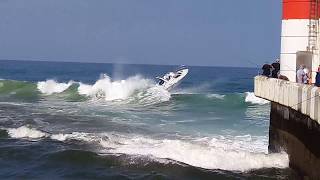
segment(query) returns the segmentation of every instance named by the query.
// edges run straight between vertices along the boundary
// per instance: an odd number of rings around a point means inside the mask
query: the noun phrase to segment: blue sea
[[[189,73],[178,87],[168,91],[156,85],[156,76],[160,76],[177,68],[177,66],[147,65],[137,65],[86,63],[19,61],[0,61],[0,179],[7,179],[293,179],[294,173],[289,167],[288,155],[284,152],[268,154],[268,142],[270,103],[253,95],[253,77],[259,73],[257,68],[209,67],[189,67]]]

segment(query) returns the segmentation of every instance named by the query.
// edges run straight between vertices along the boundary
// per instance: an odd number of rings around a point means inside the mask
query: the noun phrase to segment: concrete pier
[[[272,152],[286,151],[288,153],[290,162],[290,167],[294,169],[305,179],[320,179],[320,110],[320,88],[310,85],[299,84],[292,82],[260,76],[256,76],[255,79],[255,95],[268,100],[271,101],[270,123],[269,136],[269,151]]]

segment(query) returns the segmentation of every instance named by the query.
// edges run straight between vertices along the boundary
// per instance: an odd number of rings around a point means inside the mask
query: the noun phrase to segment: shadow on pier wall
[[[294,110],[289,107],[284,106],[274,102],[272,102],[271,105],[270,123],[269,138],[269,152],[275,152],[286,151],[289,155],[290,163],[290,167],[297,171],[304,179],[320,179],[320,127],[318,123],[307,116]]]

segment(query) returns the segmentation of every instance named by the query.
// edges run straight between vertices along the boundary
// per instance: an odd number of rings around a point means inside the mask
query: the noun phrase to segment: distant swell
[[[287,168],[289,162],[287,154],[283,153],[267,154],[258,149],[251,151],[250,148],[257,148],[260,143],[258,139],[261,139],[261,137],[256,138],[258,142],[250,137],[240,137],[228,139],[224,138],[214,139],[210,138],[189,140],[169,139],[156,139],[138,135],[130,135],[110,133],[98,133],[100,134],[75,132],[68,134],[50,134],[31,128],[24,126],[14,129],[7,129],[9,135],[13,138],[26,138],[30,139],[49,138],[55,140],[61,141],[76,140],[95,145],[99,145],[104,149],[98,148],[97,151],[102,153],[123,154],[134,156],[145,156],[157,160],[162,163],[166,163],[166,159],[168,159],[180,162],[194,166],[209,169],[218,169],[236,171],[246,171],[254,169],[267,168]]]

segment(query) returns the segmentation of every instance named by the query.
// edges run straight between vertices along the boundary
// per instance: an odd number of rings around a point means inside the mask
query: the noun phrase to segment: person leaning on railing
[[[280,63],[279,59],[275,59],[277,60],[275,62],[271,64],[272,68],[272,71],[271,76],[274,78],[278,78],[280,69]]]
[[[272,66],[268,64],[264,64],[262,67],[263,72],[262,75],[268,77],[270,77],[271,76]]]

